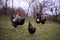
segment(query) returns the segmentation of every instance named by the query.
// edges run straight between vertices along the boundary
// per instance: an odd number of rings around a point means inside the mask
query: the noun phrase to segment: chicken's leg
[[[18,29],[16,28],[15,29],[18,33]]]

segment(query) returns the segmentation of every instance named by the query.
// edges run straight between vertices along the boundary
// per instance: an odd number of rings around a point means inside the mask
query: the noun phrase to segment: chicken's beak
[[[18,30],[19,29],[15,28],[16,32],[18,32]]]

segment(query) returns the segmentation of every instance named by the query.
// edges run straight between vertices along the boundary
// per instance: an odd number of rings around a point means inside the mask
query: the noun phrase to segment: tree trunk
[[[3,14],[7,15],[7,1],[9,0],[6,0],[5,5],[4,11],[5,13]]]

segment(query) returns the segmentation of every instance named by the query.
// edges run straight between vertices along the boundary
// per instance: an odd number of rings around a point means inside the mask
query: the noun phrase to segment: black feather
[[[40,23],[45,24],[46,20],[47,19],[44,19],[40,21],[42,22]]]
[[[46,16],[45,19],[42,19],[41,16],[37,16],[39,17],[36,19],[36,23],[40,23],[45,24],[46,20]],[[38,18],[39,20],[38,22],[37,20]]]
[[[16,19],[14,22],[13,20],[15,17],[14,18],[12,14],[11,19],[12,24],[15,28],[19,25],[23,25],[25,21],[25,18],[20,19]]]
[[[25,18],[21,19],[16,19],[16,21],[12,21],[13,25],[15,28],[19,25],[23,25],[25,21]]]
[[[41,16],[37,16],[36,21],[36,23],[41,23]],[[38,18],[39,20],[40,21],[37,20]]]
[[[36,28],[32,26],[32,25],[29,21],[28,27],[28,31],[30,34],[34,34],[36,30]]]

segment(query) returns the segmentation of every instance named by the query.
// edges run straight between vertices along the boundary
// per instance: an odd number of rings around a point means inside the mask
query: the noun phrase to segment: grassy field
[[[57,23],[46,21],[47,22],[43,25],[44,24],[36,24],[32,18],[26,17],[26,18],[25,22],[23,26],[20,25],[17,27],[19,31],[17,33],[14,28],[11,24],[10,17],[9,16],[1,15],[0,16],[0,40],[60,40],[60,25]],[[28,25],[28,21],[30,21],[31,22],[33,26],[35,26],[37,30],[36,31],[34,35],[33,36],[29,34],[28,29],[27,31]]]

